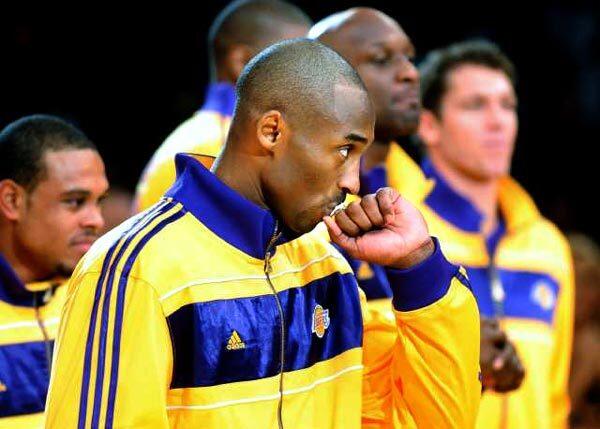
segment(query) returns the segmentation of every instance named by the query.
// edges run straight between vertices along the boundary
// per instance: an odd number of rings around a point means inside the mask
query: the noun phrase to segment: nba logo
[[[321,305],[317,304],[314,309],[313,313],[312,322],[312,332],[316,334],[318,338],[323,338],[324,334],[330,323],[329,312],[327,309],[323,309]]]

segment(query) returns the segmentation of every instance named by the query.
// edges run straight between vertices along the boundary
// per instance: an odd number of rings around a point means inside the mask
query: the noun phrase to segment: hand
[[[482,382],[484,389],[491,389],[500,393],[505,393],[517,389],[522,383],[525,373],[524,369],[513,345],[507,338],[505,333],[501,330],[496,320],[481,316],[481,344],[480,363],[482,374]]]
[[[420,212],[392,188],[380,188],[375,194],[366,195],[359,201],[352,202],[347,208],[337,214],[334,218],[326,215],[323,219],[328,228],[331,240],[338,245],[352,257],[368,262],[403,269],[416,265],[430,256],[435,249],[433,241],[429,235],[426,223]]]

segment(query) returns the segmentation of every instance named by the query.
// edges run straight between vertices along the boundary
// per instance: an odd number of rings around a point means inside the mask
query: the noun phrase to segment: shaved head
[[[264,50],[247,64],[237,83],[237,102],[227,142],[214,168],[215,173],[220,179],[252,201],[275,212],[289,229],[297,233],[308,232],[338,204],[344,201],[346,193],[358,193],[360,156],[373,140],[375,117],[373,107],[363,82],[352,66],[336,52],[317,41],[306,39],[295,39],[277,43]]]
[[[300,9],[295,5],[279,0],[238,0],[230,3],[216,18],[209,31],[209,50],[211,54],[211,62],[215,70],[226,65],[226,60],[232,49],[237,46],[245,46],[248,50],[250,55],[247,60],[269,45],[278,41],[291,38],[305,36],[312,23],[311,19]]]
[[[416,132],[420,110],[419,96],[419,79],[418,72],[411,61],[415,53],[414,47],[406,34],[395,20],[378,10],[369,8],[353,8],[332,15],[315,24],[309,32],[309,38],[318,40],[334,49],[354,66],[365,83],[375,107],[377,115],[376,140],[385,141]]]
[[[278,43],[266,49],[250,61],[238,80],[237,89],[238,102],[236,108],[236,115],[246,116],[253,113],[258,114],[271,110],[282,111],[293,123],[297,120],[305,121],[320,118],[333,120],[339,112],[340,90],[345,87],[363,94],[367,92],[361,79],[349,63],[333,50],[318,42],[307,39],[296,39]]]

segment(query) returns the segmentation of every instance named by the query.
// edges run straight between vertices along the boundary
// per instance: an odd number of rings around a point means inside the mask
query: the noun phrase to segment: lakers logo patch
[[[531,299],[536,303],[543,309],[547,311],[555,307],[556,300],[556,296],[551,286],[543,281],[538,281],[532,288],[531,295]]]
[[[313,313],[312,322],[312,332],[316,334],[318,338],[322,338],[324,335],[326,330],[329,326],[330,322],[329,314],[329,310],[325,309],[320,305],[317,304],[314,309]]]
[[[228,350],[237,350],[244,349],[246,346],[239,335],[236,330],[234,330],[231,335],[228,341],[226,348]]]
[[[7,387],[4,383],[3,384],[0,380],[0,393],[5,392],[9,389]]]

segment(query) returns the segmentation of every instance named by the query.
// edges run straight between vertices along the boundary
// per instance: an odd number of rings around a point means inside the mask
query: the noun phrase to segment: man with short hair
[[[415,427],[460,428],[473,427],[481,389],[478,377],[479,321],[475,301],[458,267],[448,264],[417,210],[390,188],[382,189],[332,217],[328,216],[348,193],[358,193],[360,156],[373,138],[374,110],[360,77],[341,56],[318,42],[301,39],[274,44],[249,62],[237,83],[238,100],[227,142],[210,173],[194,155],[177,155],[178,180],[159,203],[99,240],[83,260],[71,283],[48,400],[47,427],[169,427],[304,428]],[[395,319],[378,319],[366,309],[349,264],[314,228],[324,218],[333,240],[349,254],[385,266],[394,292]],[[372,353],[384,338],[388,353]]]
[[[44,115],[34,115],[17,120],[0,131],[0,427],[29,428],[42,427],[44,407],[49,380],[53,344],[66,291],[61,285],[96,238],[103,225],[99,204],[108,187],[102,160],[95,147],[80,130],[58,118]]]
[[[361,194],[375,193],[380,187],[388,186],[387,177],[391,177],[395,183],[411,182],[416,190],[416,184],[424,182],[420,168],[403,149],[410,148],[409,136],[417,131],[420,117],[419,72],[412,62],[416,50],[409,37],[395,20],[382,12],[371,8],[353,8],[332,15],[315,24],[309,33],[309,37],[315,38],[332,47],[354,66],[363,80],[373,102],[377,116],[374,143],[366,150],[361,167]],[[481,365],[484,388],[506,391],[518,388],[523,378],[523,369],[513,346],[495,322],[483,317],[481,333]],[[384,312],[391,312],[391,290],[384,267],[372,265],[364,261],[350,259],[349,261],[368,300],[370,308]],[[410,201],[419,204],[419,194],[405,191],[410,187],[404,186],[402,195]],[[394,162],[385,164],[392,157]]]
[[[216,157],[226,139],[235,102],[235,83],[245,64],[255,55],[270,44],[282,40],[305,36],[312,23],[309,17],[296,6],[282,0],[238,0],[230,3],[215,19],[209,31],[208,41],[211,82],[208,87],[203,107],[174,131],[158,149],[145,169],[137,186],[134,211],[139,212],[156,203],[175,181],[175,165],[174,158],[177,153],[194,153]]]
[[[484,41],[466,41],[430,53],[420,67],[423,110],[419,133],[428,154],[422,168],[431,190],[422,193],[423,212],[433,233],[439,237],[443,248],[453,262],[466,266],[482,315],[496,318],[510,340],[514,342],[527,374],[520,388],[508,394],[484,393],[477,427],[534,428],[567,428],[569,414],[568,381],[573,325],[574,292],[572,263],[568,243],[558,229],[540,214],[530,196],[509,175],[518,124],[514,66],[495,44]]]

